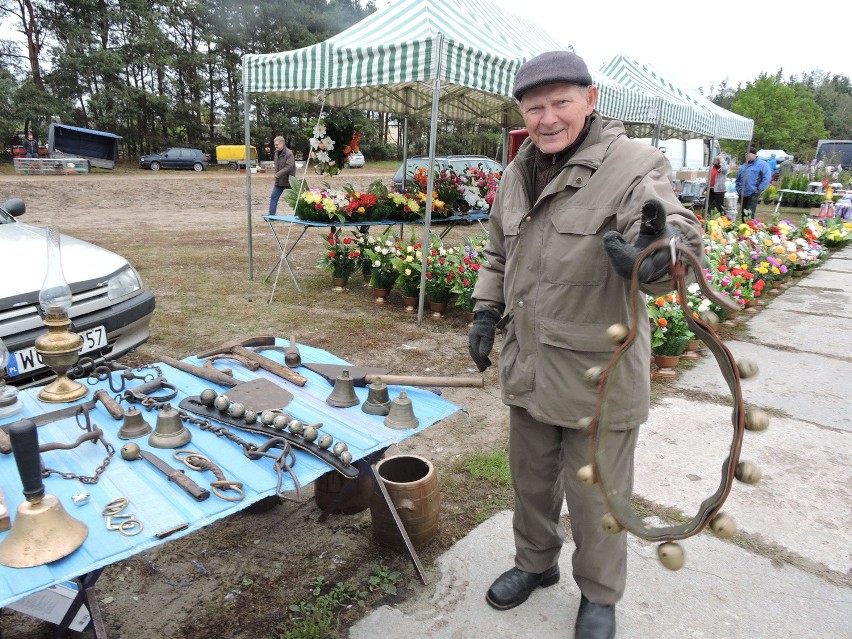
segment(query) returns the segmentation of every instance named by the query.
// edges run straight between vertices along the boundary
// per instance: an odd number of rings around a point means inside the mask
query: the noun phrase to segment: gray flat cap
[[[584,60],[571,51],[550,51],[542,54],[525,62],[519,69],[516,75],[513,88],[513,96],[518,100],[528,91],[543,85],[557,83],[570,83],[588,87],[594,83]]]

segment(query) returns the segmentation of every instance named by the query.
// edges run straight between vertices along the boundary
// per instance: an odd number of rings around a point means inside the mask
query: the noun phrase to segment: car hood
[[[0,225],[0,251],[6,271],[15,274],[0,279],[0,298],[24,296],[31,298],[26,294],[34,293],[36,299],[44,281],[47,265],[46,230],[19,222]],[[127,260],[117,254],[84,241],[61,234],[60,244],[63,273],[73,292],[89,289],[107,280],[129,264]],[[44,259],[36,262],[42,266],[36,268],[14,270],[14,264],[34,263],[33,255],[44,255]]]

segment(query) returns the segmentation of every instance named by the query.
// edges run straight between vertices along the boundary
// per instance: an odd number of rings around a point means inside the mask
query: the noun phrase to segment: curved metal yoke
[[[671,541],[683,539],[700,533],[718,513],[732,488],[741,449],[746,417],[740,382],[740,374],[733,356],[708,323],[701,319],[694,317],[686,302],[688,298],[686,279],[687,269],[691,268],[702,291],[710,300],[721,306],[737,310],[737,304],[722,297],[706,282],[703,266],[688,248],[672,240],[663,239],[650,245],[638,256],[633,268],[630,291],[631,300],[629,332],[612,357],[608,365],[598,377],[598,399],[590,430],[594,474],[611,514],[622,528],[647,541]],[[605,451],[605,442],[610,429],[603,416],[607,403],[608,381],[625,352],[632,347],[637,336],[639,322],[648,321],[646,307],[639,305],[639,266],[650,254],[661,249],[671,250],[672,258],[670,272],[687,324],[698,339],[702,340],[712,353],[730,390],[733,400],[732,424],[733,430],[729,454],[722,466],[722,478],[717,490],[700,504],[698,511],[687,523],[661,527],[650,526],[634,512],[630,504],[630,495],[620,495],[610,480],[610,469]]]

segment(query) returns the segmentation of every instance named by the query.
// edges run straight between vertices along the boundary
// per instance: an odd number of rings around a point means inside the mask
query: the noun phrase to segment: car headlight
[[[108,285],[108,295],[110,300],[121,298],[141,289],[142,287],[141,279],[135,270],[129,265],[123,269],[109,280]]]

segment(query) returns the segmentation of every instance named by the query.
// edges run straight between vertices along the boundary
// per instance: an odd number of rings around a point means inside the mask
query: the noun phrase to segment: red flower
[[[657,321],[658,325],[662,327],[666,327],[668,326],[668,322],[666,318],[659,318]]]
[[[719,266],[717,268],[718,271],[723,273],[727,271],[728,269],[726,265],[724,264],[719,264]]]
[[[343,244],[345,244],[347,245],[351,243],[352,241],[353,240],[349,237],[343,238]]]

